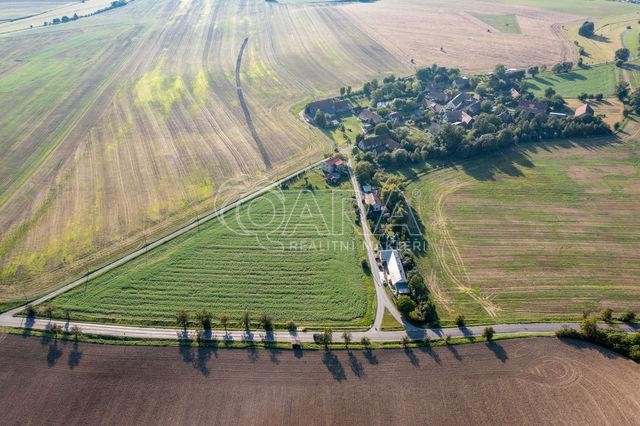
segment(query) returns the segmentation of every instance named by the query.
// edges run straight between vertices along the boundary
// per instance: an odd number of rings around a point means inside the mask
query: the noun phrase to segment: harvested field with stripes
[[[173,326],[177,310],[186,309],[193,319],[196,312],[206,309],[215,314],[215,323],[221,314],[229,314],[231,326],[237,326],[244,311],[249,311],[254,322],[264,312],[282,325],[291,319],[298,324],[366,325],[370,323],[373,307],[371,278],[360,267],[365,255],[360,238],[356,236],[351,191],[321,189],[313,192],[292,190],[272,192],[225,216],[221,221],[215,220],[119,268],[53,299],[50,304],[59,318],[67,308],[75,320]]]
[[[469,322],[520,322],[554,320],[579,320],[585,310],[598,311],[608,306],[619,312],[626,308],[640,310],[640,287],[637,281],[640,271],[640,146],[635,142],[623,142],[611,140],[565,141],[529,147],[488,158],[479,158],[427,174],[410,185],[407,192],[414,195],[414,203],[427,227],[427,238],[431,252],[419,262],[438,303],[440,316],[450,324],[458,314],[463,314]]]
[[[553,25],[576,16],[476,1],[391,0],[369,4],[273,3],[260,0],[137,0],[121,8],[65,24],[0,35],[0,304],[24,302],[69,282],[213,209],[212,198],[232,200],[323,156],[333,146],[320,131],[300,121],[291,109],[305,100],[337,94],[337,88],[393,73],[404,75],[412,73],[414,65],[438,63],[475,71],[492,69],[497,61],[513,66],[556,62],[571,53]],[[470,15],[482,9],[493,15],[514,15],[518,20],[523,34],[487,33],[485,24]],[[424,24],[425,20],[467,30],[452,32]],[[408,33],[392,35],[402,26]],[[470,47],[469,38],[480,41]]]

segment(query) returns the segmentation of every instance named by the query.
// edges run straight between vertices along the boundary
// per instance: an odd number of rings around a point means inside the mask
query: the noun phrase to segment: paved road
[[[368,258],[376,292],[376,316],[371,331],[374,332],[381,330],[384,313],[386,308],[399,323],[403,323],[402,317],[395,305],[390,299],[385,289],[378,271],[379,271],[375,257],[375,250],[373,245],[371,231],[367,219],[367,211],[362,200],[363,196],[358,182],[352,167],[352,161],[350,158],[348,166],[350,178],[356,197],[363,233],[363,238]],[[407,326],[412,327],[409,323]]]
[[[45,330],[53,323],[59,324],[65,329],[69,329],[75,325],[79,326],[83,333],[99,336],[110,336],[149,339],[181,339],[187,337],[194,337],[193,332],[174,328],[154,328],[82,323],[78,322],[50,321],[46,319],[29,319],[3,314],[0,318],[0,325],[9,327],[24,328],[35,330]],[[413,340],[421,340],[427,337],[431,339],[439,339],[447,336],[460,337],[481,336],[485,326],[473,326],[462,328],[453,327],[449,328],[421,329],[413,326],[408,331],[380,331],[373,329],[363,332],[355,332],[351,333],[353,340],[358,341],[364,336],[368,337],[371,341],[386,342],[400,341],[403,337],[408,337]],[[251,341],[290,342],[293,336],[303,342],[313,342],[313,332],[299,332],[294,334],[283,331],[267,333],[261,330],[241,331],[236,330],[232,331],[214,330],[208,338],[214,338],[218,340]],[[496,334],[528,333],[532,334],[553,332],[562,327],[577,329],[581,325],[577,323],[531,323],[529,324],[507,324],[493,325]],[[610,326],[602,324],[602,328],[615,327],[623,331],[640,331],[640,324]],[[334,336],[334,341],[341,341],[340,333],[336,332]]]

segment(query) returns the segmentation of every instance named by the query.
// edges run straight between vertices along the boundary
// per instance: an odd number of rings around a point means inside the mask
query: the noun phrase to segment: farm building
[[[409,294],[410,291],[406,277],[399,252],[396,250],[382,250],[381,255],[382,267],[386,282],[396,296],[405,295]]]
[[[592,116],[594,115],[594,111],[592,107],[588,104],[584,104],[582,105],[576,109],[574,116],[577,118],[588,116]]]
[[[353,107],[350,101],[338,98],[332,98],[328,99],[322,100],[310,103],[306,106],[305,111],[309,116],[313,118],[319,109],[322,113],[333,115],[345,113],[351,111]]]
[[[384,120],[378,114],[368,109],[363,109],[359,115],[358,117],[362,122],[376,126],[375,125],[379,124]]]

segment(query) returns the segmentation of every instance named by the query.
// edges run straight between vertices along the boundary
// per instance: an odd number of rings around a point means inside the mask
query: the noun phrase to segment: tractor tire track
[[[248,44],[248,37],[245,37],[237,58],[235,71],[236,87],[238,98],[243,111],[246,123],[259,151],[266,169],[269,170],[272,168],[272,164],[270,160],[267,152],[263,144],[258,135],[251,117],[250,111],[244,97],[240,79],[240,69],[242,61],[242,57],[247,44]]]

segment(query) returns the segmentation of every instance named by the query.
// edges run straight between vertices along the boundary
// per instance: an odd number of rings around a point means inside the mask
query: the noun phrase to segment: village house
[[[380,199],[378,190],[372,190],[372,191],[364,194],[364,203],[374,212],[381,212],[383,209],[383,205],[381,199]]]
[[[518,103],[518,107],[522,112],[526,113],[530,113],[537,116],[540,115],[546,117],[549,109],[547,103],[539,101],[532,100],[534,101],[528,100],[520,100]]]
[[[461,108],[466,100],[467,100],[467,94],[464,92],[462,92],[456,96],[448,103],[447,102],[446,109],[449,110],[457,110]]]
[[[470,115],[473,116],[478,115],[481,111],[481,103],[480,101],[476,101],[472,103],[464,110]]]
[[[399,147],[399,144],[395,141],[388,135],[378,135],[365,138],[358,143],[359,148],[364,151],[374,151],[377,153],[381,152],[387,149],[392,150]]]
[[[364,123],[374,126],[381,123],[384,120],[377,113],[372,111],[368,109],[363,109],[358,116],[359,119]]]
[[[441,114],[445,112],[445,106],[434,101],[427,99],[423,100],[423,105],[427,108],[431,110],[432,110],[438,114]]]
[[[328,183],[333,184],[339,182],[343,173],[345,169],[345,163],[341,158],[337,157],[332,157],[322,162],[322,168],[325,174],[325,178]]]
[[[579,118],[587,116],[592,116],[594,115],[594,111],[592,107],[588,104],[583,104],[575,110],[575,112],[574,117]]]
[[[382,265],[382,270],[385,283],[388,284],[390,288],[396,297],[410,294],[408,283],[402,263],[400,253],[396,250],[381,250],[380,257]]]
[[[351,111],[353,107],[350,101],[338,98],[332,98],[328,99],[312,102],[307,105],[305,109],[306,114],[313,120],[318,110],[325,114],[334,115],[346,113]]]
[[[341,173],[344,171],[345,165],[344,161],[338,157],[332,157],[322,162],[322,168],[325,173]]]
[[[463,111],[457,110],[452,111],[447,111],[445,115],[445,121],[452,124],[460,124],[466,127],[473,123],[474,120],[472,116]]]

